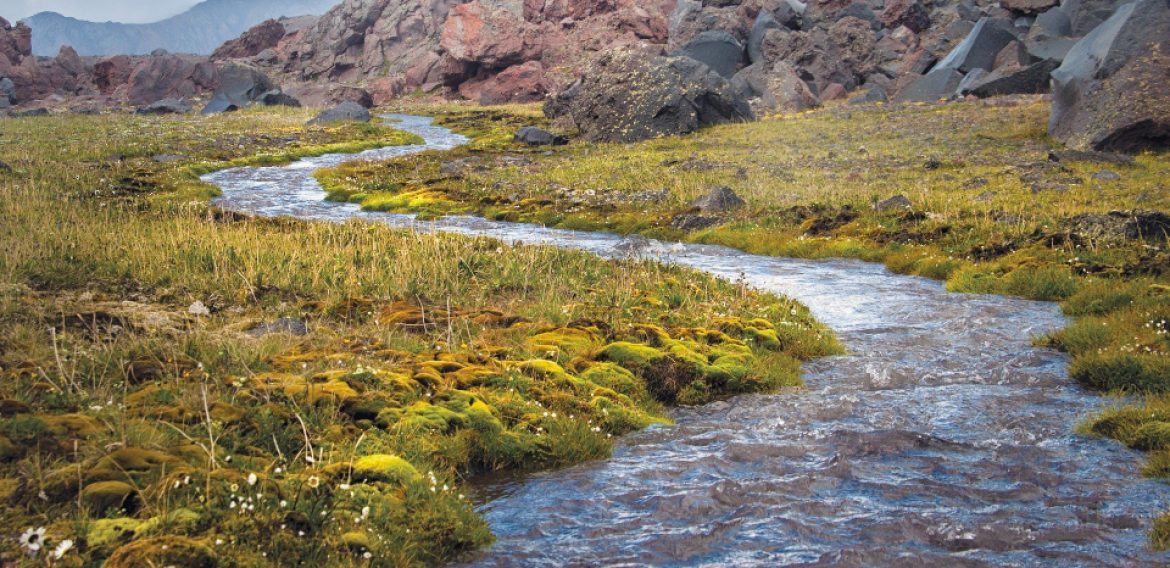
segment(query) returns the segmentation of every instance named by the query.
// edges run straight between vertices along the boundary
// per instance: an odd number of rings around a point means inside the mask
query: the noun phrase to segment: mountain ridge
[[[54,56],[64,44],[71,46],[82,56],[94,56],[120,54],[141,55],[160,49],[181,53],[208,54],[225,42],[236,37],[254,25],[271,18],[322,14],[335,4],[335,0],[206,0],[177,15],[153,23],[131,24],[108,21],[96,22],[77,19],[54,12],[41,12],[23,20],[33,29],[33,53],[42,56]]]

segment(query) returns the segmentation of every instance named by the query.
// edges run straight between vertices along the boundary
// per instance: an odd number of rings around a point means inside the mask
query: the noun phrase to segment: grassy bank
[[[405,565],[442,563],[490,543],[492,536],[467,497],[466,479],[486,471],[547,469],[607,455],[616,436],[665,420],[665,407],[799,384],[799,361],[839,351],[833,337],[794,302],[684,270],[640,261],[608,262],[584,254],[452,236],[410,233],[362,224],[333,225],[244,218],[207,207],[211,189],[196,176],[226,165],[278,162],[309,154],[413,141],[411,137],[380,127],[305,128],[306,110],[244,112],[214,117],[66,116],[5,120],[0,138],[0,292],[0,513],[8,526],[0,536],[0,561],[72,566],[219,565]]]
[[[1086,422],[1084,429],[1150,452],[1148,474],[1170,479],[1170,297],[1170,250],[1167,246],[1170,200],[1170,154],[1145,154],[1130,160],[1111,155],[1067,155],[1045,138],[1049,104],[1037,99],[1022,98],[947,105],[840,107],[706,129],[694,135],[632,144],[573,144],[566,147],[533,149],[511,144],[510,135],[520,124],[544,124],[534,108],[499,109],[485,115],[458,108],[425,108],[455,128],[482,135],[480,143],[448,155],[424,154],[372,165],[352,164],[318,174],[333,199],[355,201],[370,209],[439,215],[458,212],[566,228],[638,233],[658,238],[727,245],[757,254],[813,258],[846,257],[882,262],[894,271],[944,280],[956,292],[1007,294],[1058,302],[1072,319],[1071,327],[1039,341],[1072,353],[1071,377],[1087,387],[1107,393],[1138,395],[1147,399],[1135,407],[1118,398],[1117,406]],[[710,214],[692,209],[691,202],[718,187],[731,187],[748,205],[732,212]],[[1169,516],[1153,531],[1156,546],[1170,546]],[[884,201],[899,195],[904,206]]]

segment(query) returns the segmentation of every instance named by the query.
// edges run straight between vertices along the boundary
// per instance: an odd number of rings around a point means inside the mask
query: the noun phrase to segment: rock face
[[[770,112],[796,112],[819,106],[820,102],[792,67],[784,61],[778,61],[770,65],[765,62],[757,63],[742,70],[732,79],[732,86],[738,93],[749,101],[754,113],[758,115]]]
[[[1053,72],[1054,100],[1048,134],[1074,148],[1131,152],[1149,148],[1170,148],[1170,92],[1166,87],[1170,76],[1170,0],[1137,0],[1118,9],[1115,14],[1077,43],[1068,54],[1061,66]]]
[[[241,36],[225,43],[214,51],[211,56],[213,60],[238,59],[254,57],[266,50],[275,48],[286,33],[285,26],[277,20],[269,19],[244,32]]]
[[[581,81],[545,104],[545,113],[554,118],[566,117],[590,140],[629,142],[669,135],[693,132],[703,126],[733,121],[752,120],[754,116],[746,100],[732,88],[728,81],[702,63],[686,57],[648,57],[638,50],[624,49],[606,53],[587,71]]]

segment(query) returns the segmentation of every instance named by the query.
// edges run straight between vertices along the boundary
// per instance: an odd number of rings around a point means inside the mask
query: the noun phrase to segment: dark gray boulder
[[[895,102],[933,102],[943,99],[949,98],[955,94],[964,76],[956,70],[951,68],[938,67],[915,81],[900,91],[895,98]]]
[[[970,94],[982,98],[1005,95],[1018,94],[1040,94],[1049,92],[1050,86],[1050,74],[1059,65],[1056,61],[1046,60],[1026,66],[1005,66],[982,76],[968,85],[965,92],[960,88],[960,94]]]
[[[992,70],[996,57],[1003,48],[1016,39],[1014,26],[1009,20],[1003,19],[981,18],[966,38],[938,63],[937,68],[953,69],[963,73],[977,69]]]
[[[575,125],[586,140],[628,142],[696,131],[700,127],[729,122],[754,120],[754,115],[747,100],[733,89],[728,81],[703,63],[687,57],[659,57],[636,49],[619,49],[602,54],[585,72],[581,80],[546,102],[544,109],[546,115],[555,119],[563,117]]]
[[[7,107],[14,101],[16,88],[14,83],[9,77],[0,78],[0,107]]]
[[[723,31],[704,31],[688,42],[676,55],[688,57],[704,64],[725,78],[729,79],[734,76],[744,61],[745,53],[744,45],[732,35]]]
[[[39,107],[30,109],[13,112],[12,111],[11,116],[20,118],[49,116],[51,113],[47,108]]]
[[[513,139],[514,142],[526,144],[530,146],[563,145],[568,144],[569,141],[567,137],[555,135],[538,127],[531,126],[527,126],[518,130]]]
[[[849,104],[861,104],[884,103],[889,101],[888,95],[886,90],[880,86],[875,86],[868,89],[864,94],[853,97],[849,99]]]
[[[286,334],[294,336],[303,336],[308,335],[309,331],[307,322],[301,318],[283,317],[271,322],[263,323],[247,331],[247,334],[254,337],[262,337],[275,334]]]
[[[1061,66],[1052,72],[1053,102],[1048,133],[1071,148],[1129,152],[1170,147],[1170,91],[1166,88],[1170,73],[1170,0],[1138,0],[1118,8],[1115,14],[1079,41],[1068,54]]]
[[[238,64],[229,64],[219,69],[219,86],[216,90],[211,101],[202,109],[202,114],[209,114],[232,111],[249,106],[254,103],[264,94],[274,90],[272,82],[264,73],[255,68]]]
[[[146,115],[185,114],[191,112],[192,107],[180,99],[164,99],[155,102],[147,106],[138,108],[135,114]]]
[[[714,190],[708,194],[695,200],[691,205],[692,209],[697,209],[703,213],[723,213],[735,210],[745,206],[746,202],[735,193],[731,188],[725,187],[721,187]]]
[[[1024,43],[1030,55],[1041,60],[1063,61],[1064,57],[1076,42],[1077,38],[1072,37],[1072,27],[1071,20],[1066,12],[1060,7],[1055,7],[1039,15],[1026,36]]]
[[[368,123],[372,119],[368,109],[355,102],[348,101],[342,103],[331,109],[323,111],[308,123],[314,125],[321,125],[352,121]]]
[[[288,94],[284,93],[279,89],[275,89],[264,93],[257,98],[257,102],[266,106],[284,106],[298,108],[302,106],[301,102],[296,98]]]

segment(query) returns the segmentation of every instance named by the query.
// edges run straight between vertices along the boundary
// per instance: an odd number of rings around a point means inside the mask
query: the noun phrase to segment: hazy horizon
[[[158,21],[178,14],[199,3],[200,0],[154,0],[146,4],[140,0],[6,0],[0,8],[0,16],[12,22],[20,20],[45,11],[57,12],[69,17],[98,22],[111,21],[129,23],[148,23]]]

